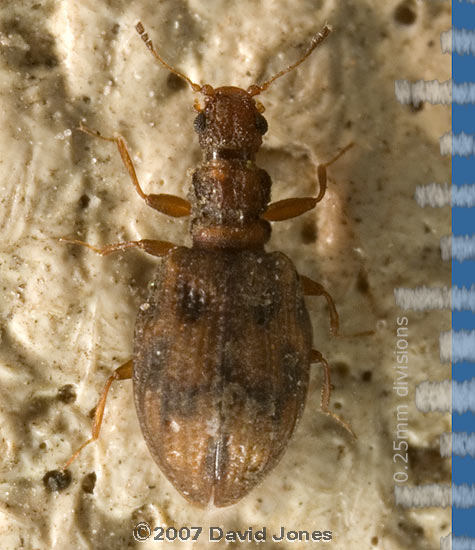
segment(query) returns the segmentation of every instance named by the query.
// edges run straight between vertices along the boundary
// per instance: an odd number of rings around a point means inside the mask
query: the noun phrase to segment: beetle
[[[301,64],[332,31],[327,24],[316,34],[303,57],[262,84],[253,84],[249,88],[200,86],[166,63],[154,48],[141,22],[135,28],[158,62],[203,95],[204,107],[195,101],[196,116],[194,126],[204,158],[192,177],[190,201],[168,194],[146,194],[141,188],[123,137],[105,137],[81,124],[80,131],[116,144],[137,193],[155,210],[173,217],[190,216],[191,249],[164,241],[146,239],[117,243],[100,248],[72,238],[60,238],[64,242],[84,246],[102,255],[134,247],[162,258],[136,319],[133,358],[114,371],[107,380],[96,409],[91,436],[64,465],[64,472],[85,446],[99,437],[107,395],[113,381],[132,378],[135,404],[141,429],[153,459],[179,492],[194,505],[224,507],[235,503],[255,487],[279,461],[303,412],[308,388],[310,363],[322,363],[324,376],[321,409],[353,433],[346,421],[330,411],[330,367],[320,352],[312,349],[312,328],[303,295],[324,296],[330,309],[330,333],[338,335],[338,315],[332,297],[320,284],[298,273],[290,259],[280,252],[267,253],[264,248],[271,234],[271,222],[290,219],[311,210],[325,195],[328,167],[354,144],[349,144],[327,163],[318,166],[319,194],[315,197],[292,198],[270,203],[271,179],[267,173],[256,165],[255,159],[267,129],[263,106],[254,99],[277,79]]]

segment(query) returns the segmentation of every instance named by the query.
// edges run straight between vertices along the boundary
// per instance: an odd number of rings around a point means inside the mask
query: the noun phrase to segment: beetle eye
[[[256,127],[259,132],[263,135],[267,132],[268,128],[268,125],[266,120],[261,114],[257,114],[259,115],[256,115]]]
[[[201,133],[205,130],[206,126],[206,118],[204,114],[205,113],[200,112],[196,117],[194,121],[194,128],[197,133]]]

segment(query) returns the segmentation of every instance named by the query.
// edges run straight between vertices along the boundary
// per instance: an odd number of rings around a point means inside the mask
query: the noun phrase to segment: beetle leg
[[[166,194],[148,194],[144,193],[139,183],[134,166],[133,162],[128,151],[124,138],[122,136],[112,137],[103,136],[99,133],[88,128],[80,122],[79,130],[93,137],[97,137],[106,141],[115,142],[117,146],[123,162],[135,187],[136,190],[141,197],[151,207],[160,212],[172,217],[178,217],[189,216],[192,207],[188,201],[177,196]]]
[[[318,165],[317,170],[317,175],[319,183],[319,193],[316,199],[317,203],[324,198],[327,186],[327,168],[335,162],[345,153],[355,145],[355,143],[351,142],[342,149],[331,159],[327,162],[323,164]]]
[[[132,378],[133,370],[133,361],[129,360],[124,364],[116,369],[107,380],[102,391],[101,396],[96,406],[92,431],[92,437],[80,446],[73,454],[63,467],[63,470],[66,470],[70,464],[74,461],[83,449],[89,444],[95,441],[99,438],[100,431],[103,418],[106,401],[109,390],[112,383],[117,380],[123,380]]]
[[[130,248],[137,247],[154,256],[164,256],[171,250],[178,247],[176,245],[166,241],[162,241],[145,239],[137,241],[131,241],[115,243],[99,248],[79,240],[64,237],[60,237],[59,241],[86,247],[103,256],[110,254],[114,252]]]
[[[304,295],[313,296],[324,296],[327,302],[330,312],[330,332],[332,336],[339,336],[339,318],[334,301],[330,294],[326,291],[322,285],[303,275],[299,275]]]
[[[318,201],[317,198],[309,197],[302,197],[298,198],[291,198],[278,201],[270,204],[265,212],[261,216],[261,218],[267,221],[284,221],[301,215],[315,207]]]
[[[334,419],[343,427],[356,439],[356,436],[348,423],[339,416],[331,411],[329,408],[331,392],[331,384],[330,367],[328,363],[320,352],[312,349],[311,354],[311,362],[317,362],[323,365],[324,381],[322,386],[321,407],[321,411],[325,414],[332,417]]]
[[[374,331],[369,330],[350,334],[340,334],[339,329],[339,316],[333,299],[329,293],[324,288],[321,284],[303,275],[299,275],[304,295],[313,296],[325,296],[330,313],[330,334],[335,337],[344,338],[352,338],[373,335]]]
[[[327,186],[327,168],[336,161],[355,144],[352,142],[345,147],[334,157],[329,161],[323,164],[318,165],[317,170],[317,176],[319,184],[319,192],[317,197],[309,197],[291,198],[271,203],[261,217],[267,221],[284,221],[299,216],[312,209],[322,200],[325,194]]]

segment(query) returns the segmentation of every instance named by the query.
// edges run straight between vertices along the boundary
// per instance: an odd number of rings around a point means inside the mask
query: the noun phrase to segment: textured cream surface
[[[398,1],[238,0],[144,0],[3,2],[0,7],[0,85],[2,121],[0,132],[0,273],[2,281],[0,371],[0,545],[2,550],[159,548],[159,542],[134,543],[131,530],[141,520],[153,526],[203,526],[203,533],[193,548],[207,548],[209,525],[229,530],[267,527],[268,538],[283,526],[290,530],[332,530],[332,549],[433,549],[450,530],[450,510],[399,510],[394,504],[392,475],[396,470],[392,448],[395,435],[394,352],[397,310],[392,293],[395,286],[449,285],[450,265],[440,259],[439,238],[450,231],[450,209],[419,209],[413,198],[416,185],[450,181],[450,158],[440,157],[438,137],[450,129],[450,109],[426,104],[418,111],[399,104],[394,97],[394,79],[450,79],[450,57],[440,53],[439,35],[451,25],[448,2],[406,2],[417,18],[409,26],[394,20]],[[109,136],[120,132],[126,139],[145,192],[187,194],[191,171],[201,158],[192,123],[194,94],[154,61],[133,27],[141,19],[162,56],[199,83],[246,86],[263,80],[294,61],[327,20],[335,31],[298,69],[276,81],[260,99],[270,126],[258,162],[274,178],[273,199],[317,194],[316,167],[352,140],[357,145],[329,169],[329,192],[313,213],[276,225],[268,248],[286,252],[302,273],[323,283],[336,300],[344,334],[375,328],[373,337],[336,339],[329,337],[329,317],[322,299],[308,298],[316,346],[334,367],[332,409],[350,422],[359,439],[354,440],[337,423],[319,413],[321,370],[314,366],[306,411],[281,463],[247,498],[227,509],[202,511],[184,502],[150,458],[138,425],[129,381],[117,383],[110,392],[101,439],[85,450],[71,467],[73,482],[63,493],[48,493],[42,481],[44,474],[61,466],[90,432],[90,412],[109,373],[131,357],[134,319],[157,260],[137,250],[102,258],[90,251],[57,242],[63,234],[100,245],[129,239],[154,238],[189,244],[186,221],[170,219],[148,208],[134,190],[114,145],[76,132],[79,120]],[[409,484],[450,482],[449,462],[437,454],[438,435],[450,429],[450,417],[419,413],[413,404],[415,385],[422,380],[442,380],[450,374],[438,359],[438,335],[450,326],[449,312],[409,313],[410,374],[409,413]],[[72,383],[77,398],[68,404],[58,398],[58,389]],[[267,548],[308,548],[317,543],[269,542]],[[92,471],[98,477],[92,494],[84,490],[84,481]],[[193,544],[174,541],[174,548],[191,548]]]

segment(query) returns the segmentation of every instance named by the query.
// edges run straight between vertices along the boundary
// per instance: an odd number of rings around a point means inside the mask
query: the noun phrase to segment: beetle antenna
[[[147,47],[158,61],[168,70],[184,80],[190,85],[195,92],[202,92],[202,86],[193,82],[190,78],[173,67],[168,64],[157,52],[154,48],[152,41],[149,37],[144,28],[143,24],[139,21],[135,27],[138,33]]]
[[[328,24],[325,24],[323,28],[312,38],[310,45],[307,50],[299,60],[273,76],[267,81],[260,85],[255,84],[250,86],[247,91],[252,96],[257,95],[268,89],[271,84],[278,78],[286,74],[291,71],[302,63],[324,40],[332,31],[332,27]]]

